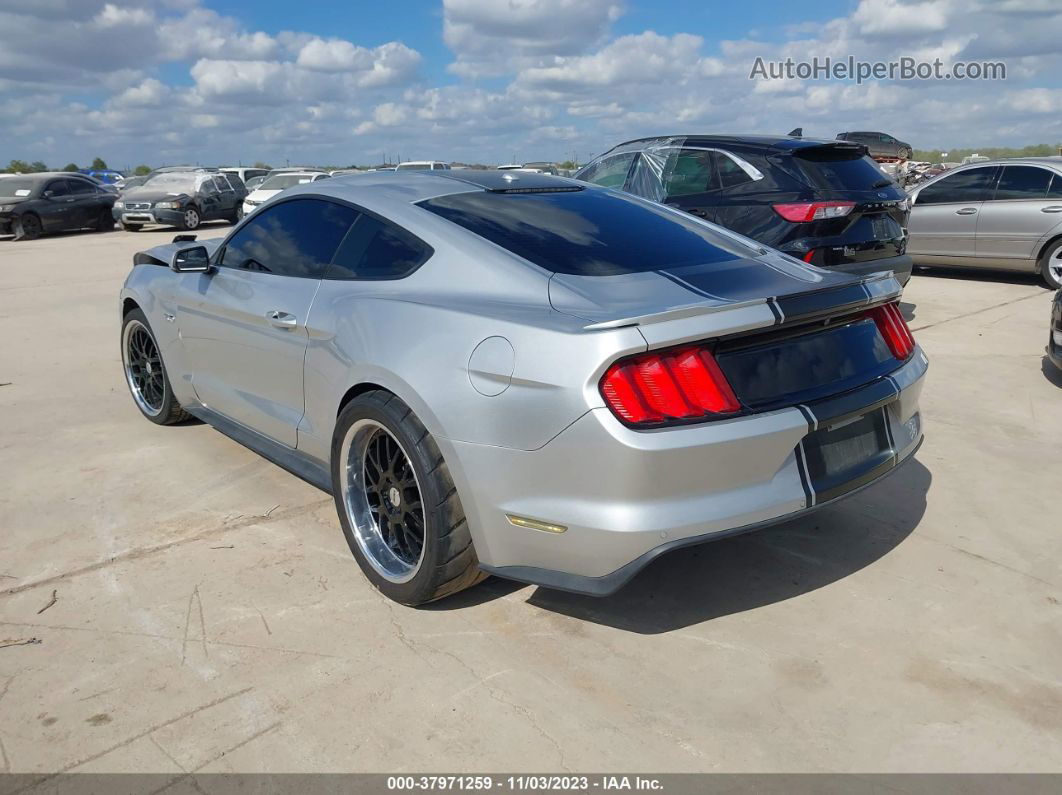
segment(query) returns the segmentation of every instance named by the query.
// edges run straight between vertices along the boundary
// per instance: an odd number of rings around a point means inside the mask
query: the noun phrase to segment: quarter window
[[[991,194],[991,188],[996,170],[995,166],[971,169],[947,176],[937,182],[927,186],[918,194],[916,204],[956,203],[979,202],[988,199]]]
[[[220,263],[223,267],[294,277],[320,278],[335,254],[341,242],[358,215],[357,211],[347,206],[314,199],[296,199],[262,209],[228,239]]]
[[[1052,199],[1062,199],[1062,175],[1056,174],[1053,175],[1051,184],[1047,194],[1047,198]]]
[[[637,153],[633,151],[604,158],[589,167],[580,178],[581,180],[606,187],[622,187],[626,179],[627,174]]]
[[[994,196],[995,200],[1040,199],[1046,198],[1048,189],[1052,178],[1052,173],[1044,169],[1027,166],[1005,166]]]
[[[331,279],[347,279],[380,280],[402,278],[415,270],[432,255],[433,251],[429,246],[401,228],[368,215],[360,215],[341,244],[325,277]]]

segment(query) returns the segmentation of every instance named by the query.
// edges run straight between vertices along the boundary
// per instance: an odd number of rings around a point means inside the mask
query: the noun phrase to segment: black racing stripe
[[[813,411],[820,427],[842,421],[851,417],[864,414],[888,404],[897,398],[897,390],[889,378],[882,378],[863,387],[829,398],[814,402]]]
[[[815,415],[808,406],[802,404],[797,406],[798,410],[801,412],[808,424],[809,432],[816,430],[818,424]]]
[[[782,296],[776,298],[787,321],[804,320],[820,316],[844,314],[865,307],[868,303],[868,294],[861,282],[840,288]]]
[[[770,298],[767,303],[774,316],[775,324],[779,324],[784,321],[784,316],[778,306],[775,298]]]
[[[800,480],[802,488],[805,494],[807,508],[813,507],[815,503],[815,493],[809,479],[808,468],[806,459],[803,448],[803,441],[801,441],[794,450]]]
[[[718,300],[726,300],[721,297],[694,285],[670,272],[660,270],[655,272],[687,290],[701,296]]]

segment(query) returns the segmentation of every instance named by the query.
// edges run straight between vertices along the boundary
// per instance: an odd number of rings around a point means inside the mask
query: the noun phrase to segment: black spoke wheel
[[[419,605],[455,593],[483,579],[461,502],[437,444],[413,412],[397,397],[384,391],[371,391],[353,399],[340,412],[332,439],[332,490],[343,531],[354,556],[368,579],[386,596],[405,605]]]
[[[170,424],[188,419],[190,415],[185,412],[172,394],[172,389],[165,370],[158,344],[141,310],[135,309],[126,315],[123,322],[121,342],[124,375],[135,404],[144,416],[158,424]]]

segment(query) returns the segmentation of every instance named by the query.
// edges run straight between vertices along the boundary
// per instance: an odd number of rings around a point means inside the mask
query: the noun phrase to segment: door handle
[[[963,208],[956,211],[956,215],[971,215],[976,214],[977,210],[976,208]]]
[[[279,310],[274,310],[267,313],[266,316],[269,320],[271,325],[277,328],[288,330],[294,329],[297,325],[297,318],[292,314]]]
[[[1042,208],[1040,212],[1049,213],[1062,213],[1062,206],[1055,205]]]

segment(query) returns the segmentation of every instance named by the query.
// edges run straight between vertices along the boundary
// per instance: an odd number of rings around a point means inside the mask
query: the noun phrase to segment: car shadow
[[[874,563],[900,545],[916,528],[924,515],[927,495],[932,479],[930,471],[918,460],[911,460],[883,481],[841,503],[775,527],[675,551],[657,559],[618,592],[608,597],[598,598],[538,587],[531,591],[526,603],[555,613],[630,632],[649,635],[672,631],[784,601],[835,583]],[[494,577],[479,586],[428,607],[441,610],[459,609],[501,598],[528,586]]]
[[[950,268],[942,266],[917,266],[914,272],[914,276],[956,280],[974,281],[1038,286],[1046,289],[1050,289],[1037,273],[975,268]]]
[[[1043,355],[1041,362],[1041,369],[1044,376],[1050,383],[1062,390],[1062,369],[1056,366],[1047,355]]]
[[[916,304],[913,302],[909,302],[901,300],[899,306],[902,315],[906,322],[910,323],[916,318]]]

